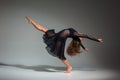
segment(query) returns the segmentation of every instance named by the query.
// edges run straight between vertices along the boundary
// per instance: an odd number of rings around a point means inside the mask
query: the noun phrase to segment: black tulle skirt
[[[74,31],[75,32],[77,31],[72,28],[67,28],[69,29],[64,29],[57,33],[56,34],[54,29],[51,29],[46,32],[45,33],[43,36],[43,40],[46,45],[46,49],[49,54],[55,57],[61,58],[62,59],[66,59],[64,55],[65,44],[66,40],[68,37],[72,37],[73,39],[74,35]],[[66,35],[63,33],[65,30],[69,30],[70,34],[64,37],[60,37]]]

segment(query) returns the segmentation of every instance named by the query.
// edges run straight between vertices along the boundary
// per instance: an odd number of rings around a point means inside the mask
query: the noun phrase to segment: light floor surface
[[[0,64],[0,80],[120,80],[120,71],[116,70],[101,69],[91,68],[73,68],[72,72],[70,73],[64,73],[65,68],[63,67],[55,67],[48,65],[34,66],[30,66],[16,65]]]

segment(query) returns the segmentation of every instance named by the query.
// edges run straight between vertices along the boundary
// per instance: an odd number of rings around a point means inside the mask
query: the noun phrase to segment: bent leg
[[[69,30],[63,30],[59,35],[58,39],[57,37],[56,49],[58,57],[66,67],[67,68],[65,72],[66,73],[70,73],[72,69],[72,66],[69,64],[68,59],[67,61],[64,55],[65,44],[67,37],[69,34]]]

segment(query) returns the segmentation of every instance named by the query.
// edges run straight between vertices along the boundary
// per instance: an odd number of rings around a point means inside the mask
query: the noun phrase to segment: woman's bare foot
[[[70,67],[68,67],[66,71],[63,73],[70,73],[72,69],[71,65]]]
[[[32,19],[31,18],[26,16],[26,19],[29,21],[27,22],[31,24],[32,23]]]
[[[63,73],[70,73],[72,69],[72,66],[70,65],[68,60],[59,59],[65,64],[65,65],[67,68],[65,72]]]

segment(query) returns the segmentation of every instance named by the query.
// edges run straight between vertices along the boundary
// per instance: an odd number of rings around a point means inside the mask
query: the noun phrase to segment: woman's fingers
[[[97,39],[101,42],[103,42],[103,40],[101,38]]]

